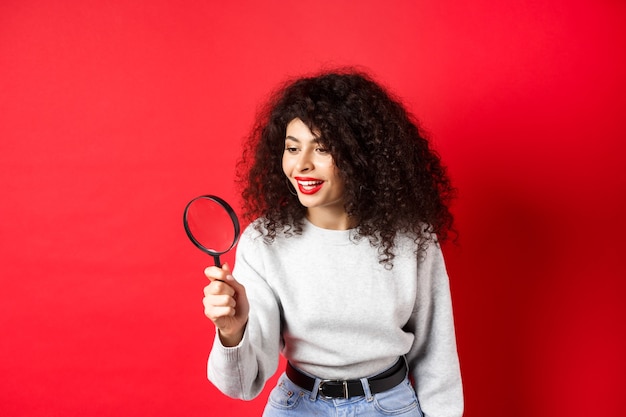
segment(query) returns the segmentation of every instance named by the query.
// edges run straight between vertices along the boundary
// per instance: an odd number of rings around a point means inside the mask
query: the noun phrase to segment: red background
[[[284,78],[335,65],[362,65],[401,97],[424,123],[461,193],[454,207],[461,235],[459,244],[444,247],[450,271],[466,399],[466,416],[617,416],[623,414],[626,366],[624,256],[626,192],[624,161],[626,90],[626,4],[618,0],[492,1],[303,1],[229,2],[156,0],[140,2],[3,0],[0,4],[0,254],[2,262],[0,297],[0,416],[155,416],[260,415],[267,393],[251,403],[229,400],[217,392],[205,379],[205,363],[214,331],[202,312],[203,268],[211,262],[184,237],[181,221],[183,206],[195,195],[212,192],[237,203],[232,187],[234,164],[241,151],[240,140],[251,125],[258,104]]]

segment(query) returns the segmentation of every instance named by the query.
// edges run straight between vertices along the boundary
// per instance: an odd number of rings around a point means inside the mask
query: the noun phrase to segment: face
[[[332,157],[309,128],[300,119],[296,118],[289,123],[286,130],[285,147],[282,160],[283,171],[297,192],[300,203],[306,207],[308,219],[318,226],[336,228],[334,222],[345,219],[346,215],[343,202],[344,184],[340,178]]]

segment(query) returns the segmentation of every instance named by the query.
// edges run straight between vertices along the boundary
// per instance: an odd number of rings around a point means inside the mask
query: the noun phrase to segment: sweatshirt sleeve
[[[408,359],[420,405],[426,417],[462,417],[464,406],[462,384],[456,342],[449,282],[440,246],[436,243],[431,243],[424,259],[418,269],[418,290],[413,315],[406,330],[415,333],[415,341],[408,355]]]
[[[236,347],[224,347],[216,334],[208,362],[207,371],[208,378],[221,392],[230,397],[247,400],[255,398],[263,389],[267,380],[275,373],[278,366],[280,343],[280,316],[278,304],[275,295],[263,277],[262,259],[258,248],[254,247],[255,242],[249,227],[242,236],[238,245],[233,276],[245,287],[250,306],[249,318],[242,341]]]

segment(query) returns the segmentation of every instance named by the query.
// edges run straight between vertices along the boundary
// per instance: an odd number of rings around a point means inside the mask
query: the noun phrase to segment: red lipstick
[[[323,187],[324,181],[315,178],[307,177],[295,177],[299,190],[302,194],[309,195],[315,194],[317,192]]]

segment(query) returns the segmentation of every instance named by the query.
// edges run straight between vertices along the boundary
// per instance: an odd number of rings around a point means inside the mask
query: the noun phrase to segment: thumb
[[[221,268],[226,272],[225,281],[227,283],[235,289],[237,293],[240,293],[245,291],[245,287],[235,279],[235,277],[231,274],[230,267],[226,264]]]
[[[243,286],[233,277],[230,266],[226,263],[222,265],[222,270],[226,273],[225,280],[225,281],[239,292],[242,287],[243,289]]]

